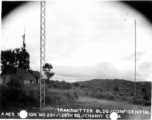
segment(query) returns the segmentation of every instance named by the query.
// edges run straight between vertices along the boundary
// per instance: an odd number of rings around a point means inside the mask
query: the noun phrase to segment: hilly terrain
[[[135,120],[140,119],[145,120],[150,119],[151,107],[151,82],[136,82],[136,95],[135,92],[135,83],[132,81],[125,80],[119,79],[94,79],[92,80],[70,83],[72,88],[68,87],[71,89],[63,90],[62,88],[62,92],[64,91],[73,92],[77,96],[75,101],[62,104],[60,104],[48,105],[44,111],[49,112],[51,107],[56,108],[67,108],[72,109],[70,108],[79,109],[98,109],[102,110],[104,109],[109,111],[112,110],[138,110],[147,111],[148,114],[120,114],[122,120],[123,119],[130,119]],[[56,86],[56,89],[50,89],[60,91]],[[58,81],[54,82],[56,81],[52,82],[55,83]],[[54,84],[50,85],[53,86],[53,85]],[[106,118],[106,116],[103,117]]]
[[[76,82],[72,84],[77,87],[78,87],[84,91],[85,91],[86,95],[90,96],[91,97],[102,99],[108,99],[112,100],[125,101],[130,103],[146,105],[151,105],[151,82],[136,82],[136,84],[132,81],[116,79],[94,79],[92,80],[80,82]],[[135,88],[136,85],[136,90]]]
[[[120,114],[122,119],[150,119],[151,107],[151,82],[136,82],[136,95],[135,92],[135,83],[132,81],[116,79],[96,79],[85,81],[70,83],[64,81],[52,80],[46,80],[45,103],[46,108],[40,109],[39,108],[40,93],[39,84],[33,83],[35,84],[23,84],[18,78],[12,78],[8,83],[0,85],[0,107],[1,105],[0,111],[19,111],[23,109],[27,111],[36,112],[57,113],[55,108],[76,109],[91,109],[96,110],[96,109],[112,111],[110,110],[140,110],[147,111],[148,114]],[[106,116],[103,117],[106,118]],[[37,118],[39,117],[34,117]]]

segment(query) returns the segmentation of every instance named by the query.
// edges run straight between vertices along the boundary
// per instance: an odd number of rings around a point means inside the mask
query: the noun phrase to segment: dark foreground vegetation
[[[84,102],[88,99],[106,100],[126,102],[126,103],[145,106],[150,106],[151,104],[151,83],[149,82],[137,82],[136,96],[135,97],[134,90],[134,82],[123,80],[117,80],[119,79],[111,80],[103,80],[95,79],[97,80],[86,81],[82,82],[68,83],[64,81],[55,81],[51,80],[51,81],[46,80],[46,106],[58,107],[63,105],[67,107],[70,106],[70,107],[79,106],[78,103],[81,104],[77,101],[80,100]],[[35,84],[23,84],[22,80],[21,80],[16,77],[12,77],[10,81],[5,84],[1,84],[0,87],[0,111],[14,111],[14,110],[18,111],[22,109],[29,109],[38,108],[39,106],[39,97],[40,99],[39,92],[39,84],[33,83]],[[85,96],[85,101],[82,100],[83,97],[83,100]]]
[[[39,100],[40,97],[39,84],[33,83],[35,84],[23,84],[22,80],[21,80],[16,77],[11,77],[10,81],[8,83],[0,85],[0,111],[14,111],[14,110],[18,111],[22,109],[31,109],[36,107],[38,108],[40,103]],[[48,81],[46,81],[46,95],[45,99],[46,103],[46,107],[48,105],[54,106],[55,105],[60,105],[68,103],[73,103],[77,101],[78,99],[78,95],[72,88],[71,84],[67,83],[63,81],[62,82],[56,81],[52,81],[48,83]]]

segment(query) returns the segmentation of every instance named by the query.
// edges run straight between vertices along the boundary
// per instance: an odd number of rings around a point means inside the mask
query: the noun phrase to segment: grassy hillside
[[[50,112],[50,111],[55,109],[56,108],[67,108],[72,109],[70,108],[89,109],[105,109],[112,110],[116,109],[121,110],[148,110],[150,113],[151,103],[151,83],[149,82],[137,82],[137,94],[138,95],[134,96],[134,82],[125,80],[108,80],[94,79],[94,80],[79,82],[72,83],[68,83],[64,81],[47,81],[46,86],[46,94],[45,98],[46,106],[43,110],[42,112]],[[39,106],[39,84],[28,84],[24,85],[19,79],[13,78],[11,81],[6,84],[4,84],[0,85],[0,107],[1,105],[0,111],[9,111],[13,110],[19,111],[22,109],[24,109],[28,111],[33,111],[38,112],[40,111]],[[121,114],[122,118],[128,119],[133,118],[148,119],[150,118],[150,114],[144,115],[137,115]]]
[[[135,84],[133,81],[123,80],[116,79],[112,80],[96,79],[94,79],[89,81],[77,82],[73,83],[74,86],[79,88],[84,91],[87,96],[100,99],[105,99],[121,101],[125,101],[129,103],[144,105],[148,105],[147,106],[151,105],[151,82],[136,82],[136,95],[134,94],[135,92]]]

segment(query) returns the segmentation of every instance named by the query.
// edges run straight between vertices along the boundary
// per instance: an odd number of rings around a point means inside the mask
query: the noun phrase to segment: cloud
[[[146,61],[142,63],[138,66],[138,71],[140,75],[139,78],[140,76],[143,80],[146,79],[152,80],[152,61]]]
[[[151,72],[152,70],[152,61],[147,61],[143,62],[143,63],[139,65],[138,69],[141,71],[144,71],[149,72],[147,71]]]
[[[146,53],[141,51],[137,51],[139,52],[136,52],[136,59],[137,61],[141,60],[141,59]],[[124,56],[122,60],[129,60],[133,61],[135,58],[135,54],[130,55],[125,57]]]
[[[124,79],[133,80],[133,71],[126,70],[124,71],[125,70],[122,71],[115,66],[110,63],[106,62],[102,62],[104,63],[98,63],[94,65],[84,66],[54,66],[54,70],[52,71],[54,71],[56,76],[63,76],[67,78],[67,80],[73,79],[74,81],[83,80],[88,80],[96,78],[103,79],[115,79],[113,78]],[[56,78],[55,76],[54,78]],[[131,77],[128,77],[129,76]]]
[[[106,62],[102,62],[104,63],[98,63],[94,65],[86,66],[54,66],[55,77],[53,78],[57,79],[62,80],[64,79],[68,81],[77,81],[88,80],[97,78],[98,79],[113,79],[117,78],[118,79],[135,80],[135,74],[134,67],[131,69],[125,69],[125,68],[122,70],[115,66],[110,63]],[[136,79],[138,81],[143,81],[152,79],[151,77],[152,69],[152,62],[148,61],[143,63],[137,68]]]

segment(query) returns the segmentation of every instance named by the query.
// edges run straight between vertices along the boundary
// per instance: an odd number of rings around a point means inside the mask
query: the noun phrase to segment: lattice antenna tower
[[[45,1],[40,1],[40,108],[46,107],[45,106],[45,80],[44,76],[43,67],[45,63],[45,9],[46,5]]]

